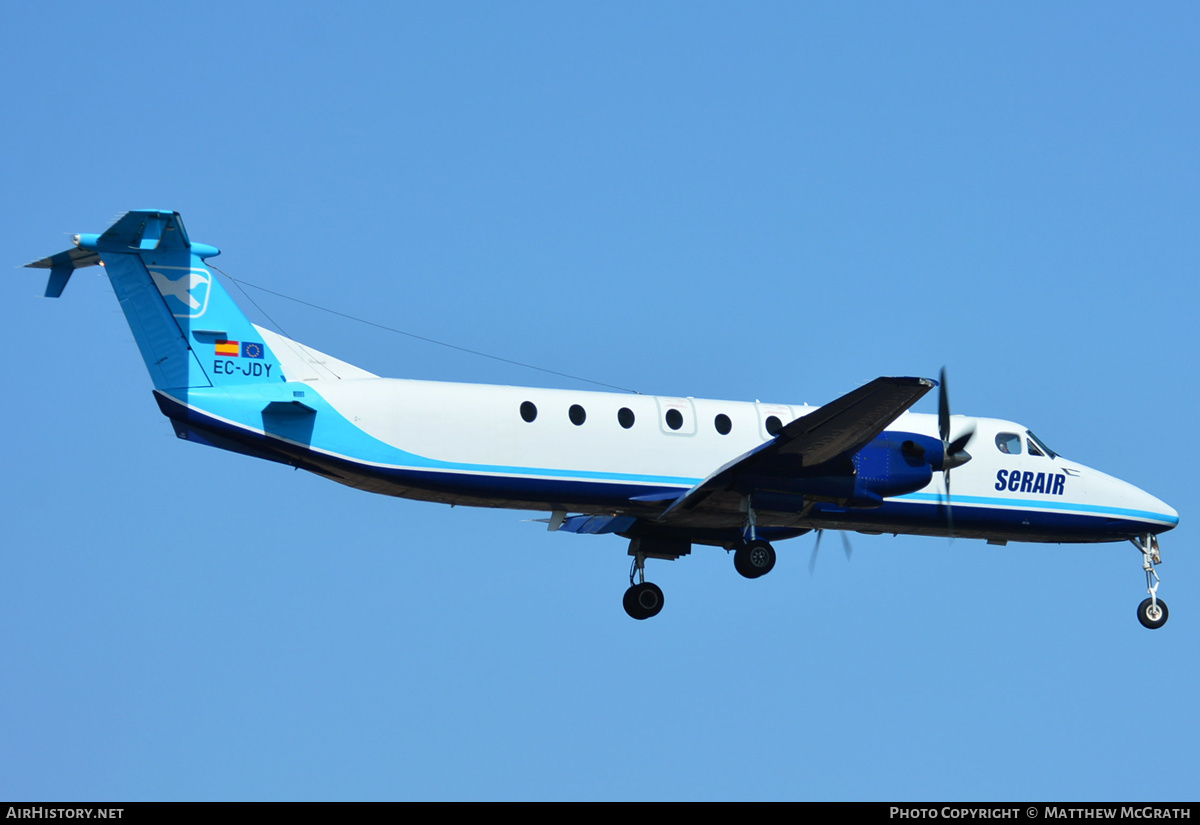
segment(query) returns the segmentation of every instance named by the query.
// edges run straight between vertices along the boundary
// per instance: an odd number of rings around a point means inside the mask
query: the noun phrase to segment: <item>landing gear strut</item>
[[[1139,622],[1148,629],[1158,629],[1166,623],[1169,613],[1166,603],[1156,597],[1160,579],[1153,567],[1161,563],[1161,556],[1157,537],[1152,534],[1146,534],[1131,541],[1143,555],[1143,568],[1146,575],[1148,598],[1142,601],[1137,610]]]
[[[645,581],[644,574],[645,554],[636,551],[630,573],[630,586],[623,596],[623,606],[629,616],[638,620],[644,620],[653,617],[661,611],[664,601],[663,591],[656,585]]]
[[[756,538],[756,515],[750,496],[743,498],[742,508],[746,515],[743,538],[734,548],[734,566],[738,573],[744,577],[751,579],[760,577],[770,572],[776,564],[776,552],[769,542]]]

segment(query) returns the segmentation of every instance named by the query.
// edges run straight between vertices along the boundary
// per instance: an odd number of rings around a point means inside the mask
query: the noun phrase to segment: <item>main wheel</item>
[[[1139,622],[1148,629],[1158,629],[1166,623],[1169,613],[1166,603],[1162,599],[1153,600],[1147,597],[1139,606],[1137,612]]]
[[[776,564],[776,554],[771,544],[760,539],[742,544],[735,552],[734,559],[735,568],[740,575],[747,578],[757,578],[770,572]]]
[[[663,591],[656,585],[648,581],[631,586],[625,593],[623,599],[623,606],[628,615],[637,620],[643,620],[657,615],[662,609],[664,602]]]

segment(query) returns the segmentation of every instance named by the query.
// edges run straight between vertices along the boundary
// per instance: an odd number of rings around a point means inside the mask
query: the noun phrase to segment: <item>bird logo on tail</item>
[[[174,279],[160,271],[148,270],[159,292],[166,298],[174,316],[181,318],[196,318],[202,316],[207,308],[211,275],[202,270],[178,267],[158,267],[163,270],[184,270],[185,275]],[[176,306],[172,301],[180,305]]]

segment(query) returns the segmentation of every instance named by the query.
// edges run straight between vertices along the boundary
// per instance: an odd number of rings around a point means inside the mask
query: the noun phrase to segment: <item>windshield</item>
[[[1058,455],[1035,435],[1031,431],[1027,430],[1026,433],[1030,440],[1035,444],[1048,456],[1054,458]]]

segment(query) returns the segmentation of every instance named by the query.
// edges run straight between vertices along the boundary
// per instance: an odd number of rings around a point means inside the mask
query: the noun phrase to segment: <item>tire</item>
[[[1137,612],[1139,622],[1145,627],[1149,629],[1157,629],[1163,626],[1167,621],[1169,615],[1169,611],[1165,602],[1159,598],[1157,601],[1157,611],[1159,615],[1153,617],[1150,615],[1153,602],[1151,598],[1147,598],[1140,603]]]
[[[776,562],[776,554],[771,544],[761,540],[757,540],[744,543],[735,551],[734,560],[735,568],[740,575],[747,578],[757,578],[767,574],[772,570]]]
[[[623,596],[623,606],[628,615],[637,620],[644,620],[657,615],[662,609],[664,602],[664,597],[661,589],[649,581],[629,587]]]

